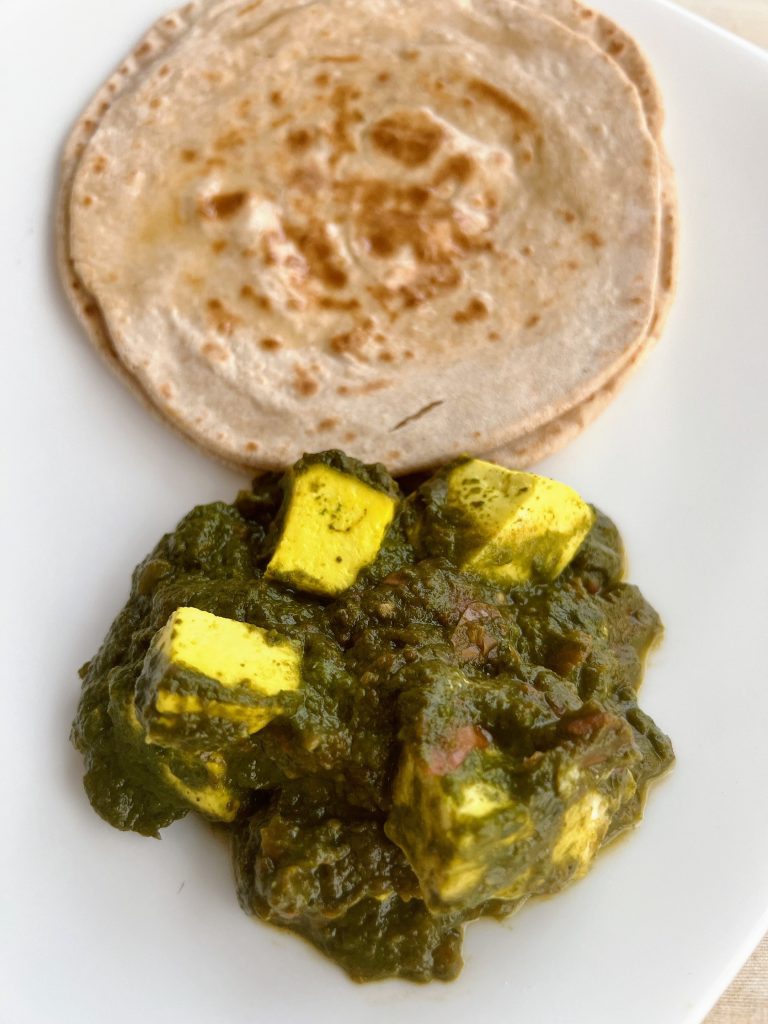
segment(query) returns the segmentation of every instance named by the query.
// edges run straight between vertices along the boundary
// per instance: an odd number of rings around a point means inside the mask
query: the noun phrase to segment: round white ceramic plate
[[[615,517],[626,537],[634,579],[661,612],[669,630],[647,673],[643,703],[675,740],[678,766],[651,794],[644,826],[601,858],[590,876],[557,898],[530,905],[505,924],[481,923],[468,928],[465,971],[457,983],[419,987],[395,982],[359,987],[297,939],[249,920],[236,906],[227,851],[198,821],[179,822],[158,842],[112,831],[91,812],[80,785],[81,762],[66,738],[78,695],[77,668],[94,650],[126,595],[130,570],[157,538],[195,503],[233,495],[243,480],[206,460],[147,414],[95,357],[62,300],[53,268],[51,214],[57,152],[73,116],[142,30],[161,12],[157,0],[28,0],[0,5],[0,80],[3,109],[1,270],[3,487],[0,564],[2,652],[2,934],[0,1020],[5,1024],[221,1024],[415,1021],[517,1020],[532,1024],[681,1024],[700,1020],[768,923],[768,712],[766,547],[768,396],[768,61],[757,51],[656,0],[603,0],[603,7],[639,38],[656,66],[668,105],[668,144],[679,175],[682,225],[681,288],[662,343],[611,409],[575,445],[540,468],[569,482]]]

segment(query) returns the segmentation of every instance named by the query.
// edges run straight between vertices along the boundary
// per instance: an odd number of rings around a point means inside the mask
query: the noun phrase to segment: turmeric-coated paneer
[[[133,695],[116,693],[110,703],[111,717],[120,754],[133,779],[139,780],[145,792],[151,794],[156,808],[161,813],[165,805],[175,817],[191,809],[214,821],[233,822],[240,807],[242,794],[229,781],[225,759],[218,754],[208,753],[198,754],[150,743],[145,729],[136,712]]]
[[[343,592],[355,582],[360,571],[375,560],[396,510],[398,500],[351,474],[318,461],[294,472],[290,487],[287,509],[280,538],[266,570],[266,577],[283,581],[301,590],[330,596]]]
[[[149,742],[190,750],[216,752],[260,730],[276,716],[291,712],[298,705],[301,682],[301,651],[294,641],[250,624],[223,617],[192,607],[180,607],[173,612],[164,626],[154,637],[137,684],[137,701],[139,714],[146,729]]]
[[[489,730],[469,717],[469,708],[482,698],[483,686],[454,670],[432,668],[432,679],[424,679],[423,689],[400,706],[408,712],[400,728],[401,752],[392,790],[392,804],[384,830],[402,850],[417,876],[425,902],[432,913],[466,912],[488,900],[518,901],[543,892],[553,892],[586,873],[610,829],[615,814],[635,798],[637,789],[631,767],[640,759],[629,727],[620,717],[583,704],[549,732],[544,750],[497,741]],[[497,719],[502,736],[512,723]],[[510,680],[510,691],[521,685]]]
[[[469,459],[448,472],[446,504],[448,509],[458,516],[464,535],[458,544],[462,553],[461,567],[502,583],[517,584],[532,580],[551,580],[557,577],[572,559],[594,523],[594,513],[575,491],[563,483],[529,473],[512,470],[478,459]]]

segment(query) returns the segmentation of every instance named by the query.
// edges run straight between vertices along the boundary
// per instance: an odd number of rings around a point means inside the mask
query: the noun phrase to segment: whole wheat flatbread
[[[636,92],[616,65],[587,40],[518,5],[439,3],[417,8],[392,1],[355,4],[334,0],[291,9],[266,1],[260,5],[225,2],[189,8],[159,23],[81,119],[64,157],[60,253],[71,293],[97,344],[163,414],[204,447],[233,463],[257,467],[288,462],[305,448],[337,445],[401,471],[527,433],[593,395],[637,353],[654,314],[654,286],[659,254],[658,161]],[[278,235],[271,259],[280,269],[269,296],[260,289],[266,270],[250,252],[247,278],[232,257],[215,259],[207,252],[257,249],[268,230]],[[377,329],[361,332],[338,309],[368,289],[383,289],[363,311]],[[263,102],[294,113],[293,123],[277,108],[258,132],[247,104],[254,89]],[[319,144],[322,175],[314,178],[290,153]],[[312,235],[311,220],[319,205],[343,231]],[[264,334],[266,326],[290,327],[290,298],[300,305],[302,331]],[[408,212],[432,278],[414,264]],[[336,109],[324,135],[327,100],[308,94],[309,75],[316,93],[328,87]],[[286,217],[287,189],[308,188],[305,215],[297,199]],[[402,208],[405,188],[412,204],[441,200],[429,215]],[[270,321],[262,304],[282,288],[280,315]],[[447,99],[436,93],[429,109],[413,101],[441,82]],[[394,223],[394,238],[377,236],[377,226]],[[352,225],[364,198],[374,206]],[[302,133],[320,126],[320,144]],[[327,197],[342,182],[343,202]]]
[[[654,315],[647,338],[637,352],[614,378],[586,399],[549,422],[487,454],[490,460],[514,467],[528,466],[562,448],[580,434],[613,400],[661,334],[675,292],[677,264],[677,200],[673,170],[663,144],[662,134],[664,119],[663,102],[650,65],[637,44],[626,32],[605,16],[586,7],[574,0],[521,0],[527,5],[555,18],[574,31],[582,31],[616,61],[638,91],[649,127],[659,150],[661,174],[661,244]]]

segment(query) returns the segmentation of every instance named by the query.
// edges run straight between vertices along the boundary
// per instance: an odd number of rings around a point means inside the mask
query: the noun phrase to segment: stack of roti
[[[570,0],[392,0],[198,0],[159,21],[95,97],[71,133],[64,155],[58,230],[61,270],[68,293],[93,342],[136,393],[192,441],[230,464],[251,469],[285,466],[305,451],[336,447],[400,473],[426,467],[463,452],[484,453],[513,466],[529,464],[571,439],[612,399],[659,333],[674,285],[675,209],[672,175],[661,145],[662,105],[651,71],[636,44],[610,20]]]

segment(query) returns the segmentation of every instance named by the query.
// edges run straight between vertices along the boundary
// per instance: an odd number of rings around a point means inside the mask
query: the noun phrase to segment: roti
[[[674,174],[663,144],[662,134],[664,119],[663,102],[651,68],[635,40],[609,18],[572,0],[521,0],[528,6],[557,19],[574,31],[584,32],[605,52],[615,60],[638,91],[649,128],[659,149],[661,176],[661,243],[654,316],[646,339],[634,357],[628,361],[616,376],[587,399],[545,424],[488,454],[488,459],[510,466],[528,466],[553,453],[572,441],[610,404],[661,334],[675,292],[677,261],[677,206]]]
[[[297,9],[268,1],[191,6],[159,23],[97,97],[73,133],[65,155],[60,223],[61,255],[69,289],[92,337],[132,386],[197,443],[233,464],[255,468],[286,464],[306,448],[338,446],[402,472],[528,434],[591,398],[637,356],[655,315],[660,243],[660,160],[636,91],[620,68],[585,37],[522,5],[439,1],[415,7],[390,0],[328,0]]]

